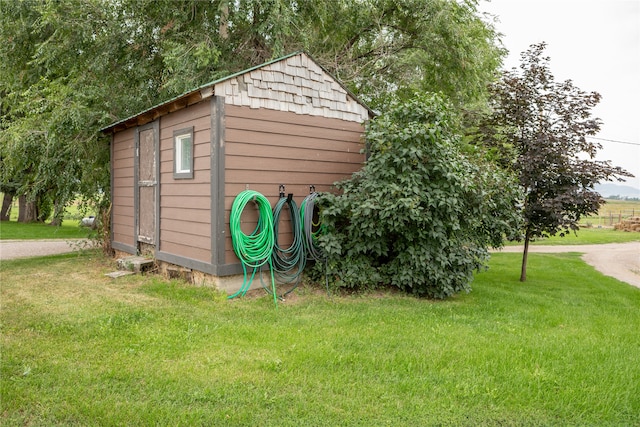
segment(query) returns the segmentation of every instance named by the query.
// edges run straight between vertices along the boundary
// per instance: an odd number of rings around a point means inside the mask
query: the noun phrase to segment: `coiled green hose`
[[[239,290],[227,298],[233,298],[239,295],[245,295],[251,284],[257,270],[268,263],[271,276],[271,281],[274,298],[277,306],[275,286],[271,257],[275,243],[273,227],[273,216],[268,198],[253,190],[245,190],[237,195],[232,205],[230,217],[230,226],[233,248],[236,255],[242,263],[244,278],[243,284]],[[257,205],[259,216],[257,226],[249,236],[241,230],[241,214],[249,202],[253,202]],[[253,269],[251,278],[247,281],[247,266]]]

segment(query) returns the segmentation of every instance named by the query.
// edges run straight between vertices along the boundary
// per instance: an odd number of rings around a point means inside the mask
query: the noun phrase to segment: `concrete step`
[[[130,271],[124,271],[120,270],[118,271],[113,272],[109,273],[106,273],[105,276],[115,279],[117,278],[135,274],[134,272]]]
[[[154,260],[148,258],[137,256],[129,256],[131,257],[120,258],[116,260],[117,264],[119,270],[131,271],[135,273],[141,273],[152,268],[154,264]]]

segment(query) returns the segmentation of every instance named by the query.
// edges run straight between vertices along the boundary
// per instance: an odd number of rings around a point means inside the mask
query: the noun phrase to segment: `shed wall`
[[[160,121],[160,233],[159,248],[160,252],[203,262],[207,264],[211,262],[211,147],[211,103],[206,100],[188,108],[163,116]],[[193,126],[194,160],[194,174],[192,179],[174,179],[173,173],[174,149],[173,132],[179,130]]]
[[[226,105],[225,110],[225,228],[229,229],[230,210],[234,199],[242,190],[250,189],[264,194],[274,206],[279,197],[279,184],[285,184],[287,193],[293,193],[298,206],[309,193],[309,186],[314,184],[316,191],[330,191],[334,183],[350,177],[352,173],[360,169],[365,160],[362,140],[363,124],[331,118],[301,115],[290,112]],[[226,234],[224,264],[235,264],[239,262],[233,251],[230,235]],[[250,223],[250,211],[247,218]]]

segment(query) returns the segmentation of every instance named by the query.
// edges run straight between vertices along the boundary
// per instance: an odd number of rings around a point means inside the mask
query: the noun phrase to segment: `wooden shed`
[[[335,182],[347,178],[361,167],[365,159],[363,152],[363,124],[373,113],[340,83],[304,52],[298,52],[212,82],[102,129],[104,133],[111,134],[111,185],[112,199],[111,244],[121,254],[149,254],[162,264],[178,267],[185,271],[217,277],[242,274],[242,267],[233,250],[229,229],[230,210],[235,196],[247,188],[267,196],[273,206],[279,197],[279,186],[283,184],[298,202],[308,194],[311,184],[318,191],[329,191]]]

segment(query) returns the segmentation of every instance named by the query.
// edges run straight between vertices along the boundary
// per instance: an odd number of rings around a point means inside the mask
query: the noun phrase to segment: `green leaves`
[[[0,1],[0,109],[0,139],[2,154],[2,185],[19,178],[22,193],[34,199],[46,191],[64,204],[68,195],[102,196],[108,188],[108,145],[97,132],[101,127],[223,76],[300,49],[306,49],[317,61],[375,109],[389,104],[389,93],[397,92],[399,97],[410,98],[415,90],[441,91],[458,105],[469,105],[484,99],[486,83],[491,80],[503,52],[495,46],[496,31],[476,15],[476,3],[450,0],[208,0],[119,0],[44,0],[40,1]],[[398,176],[400,188],[419,189],[419,184],[407,178],[412,170],[418,171],[433,153],[407,143],[417,136],[438,145],[440,128],[449,128],[449,116],[423,104],[431,112],[409,105],[395,107],[396,118],[379,130],[369,130],[370,142],[377,139],[376,133],[384,131],[377,149],[380,155],[396,146],[405,146],[402,161],[390,159],[394,170],[379,170],[380,176]],[[21,150],[22,141],[37,136],[46,139],[47,150]],[[430,127],[413,126],[426,113],[433,114]],[[394,139],[387,136],[395,119],[410,126],[396,126]],[[418,190],[411,190],[401,204],[410,205]],[[43,167],[31,168],[36,163]]]
[[[366,136],[370,147],[370,155],[365,167],[350,180],[338,184],[343,195],[322,195],[323,221],[329,231],[320,239],[329,257],[333,281],[339,286],[360,288],[383,285],[393,285],[413,294],[437,298],[444,298],[460,291],[469,290],[474,271],[483,268],[488,257],[487,246],[501,246],[504,233],[510,234],[517,223],[514,206],[518,195],[508,177],[489,166],[470,162],[460,151],[460,139],[453,126],[453,111],[440,95],[416,94],[409,102],[394,101],[389,111],[368,124]]]

